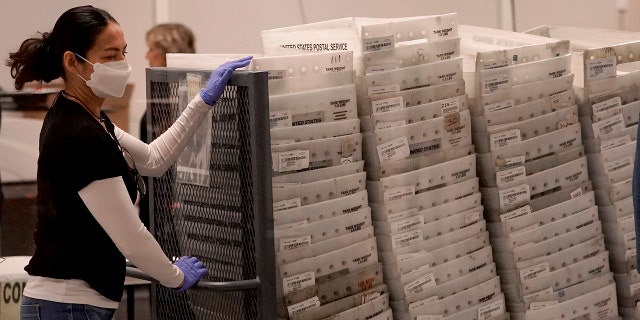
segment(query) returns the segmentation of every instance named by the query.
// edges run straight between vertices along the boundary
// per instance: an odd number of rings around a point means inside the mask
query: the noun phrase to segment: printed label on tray
[[[404,159],[410,155],[410,151],[407,136],[402,136],[391,141],[381,144],[377,146],[378,155],[381,163],[382,164],[393,161]]]
[[[587,79],[591,80],[604,79],[611,78],[616,76],[616,72],[617,64],[616,57],[608,57],[610,58],[593,59],[586,61]]]
[[[378,114],[398,110],[404,108],[404,101],[402,95],[397,97],[387,98],[388,99],[374,100],[372,102],[372,109],[373,114]]]

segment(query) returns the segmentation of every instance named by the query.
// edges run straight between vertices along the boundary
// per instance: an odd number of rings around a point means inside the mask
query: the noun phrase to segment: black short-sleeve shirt
[[[86,281],[91,287],[110,300],[121,301],[126,266],[124,257],[104,230],[88,210],[77,193],[93,181],[122,176],[132,201],[135,201],[137,192],[134,181],[130,175],[121,150],[113,135],[113,125],[106,115],[102,113],[106,127],[110,129],[110,133],[81,105],[64,97],[60,94],[45,117],[40,135],[37,181],[38,192],[37,197],[38,219],[34,236],[36,247],[34,255],[25,269],[31,275],[62,279],[80,279]]]

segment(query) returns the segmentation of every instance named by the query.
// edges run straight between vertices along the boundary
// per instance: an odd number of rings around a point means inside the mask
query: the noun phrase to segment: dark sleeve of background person
[[[147,229],[150,230],[150,216],[149,195],[147,192],[147,195],[141,196],[139,203],[139,216],[141,220]],[[140,121],[140,140],[144,142],[149,143],[148,138],[148,126],[147,117],[148,113],[146,109]],[[145,176],[142,176],[147,186],[149,186],[149,178]]]

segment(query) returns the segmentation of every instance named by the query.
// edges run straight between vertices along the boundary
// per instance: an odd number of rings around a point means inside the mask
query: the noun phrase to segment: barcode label
[[[419,278],[408,283],[404,287],[404,294],[408,297],[415,295],[427,289],[432,289],[436,287],[435,279],[433,273],[430,273],[420,277]]]
[[[387,99],[375,100],[371,102],[372,104],[373,114],[378,114],[398,110],[404,108],[404,103],[403,98],[404,97],[401,96],[397,97],[389,98]]]
[[[268,81],[273,80],[281,80],[286,78],[286,71],[284,70],[269,70],[268,73]]]
[[[479,69],[482,70],[489,70],[506,67],[510,65],[508,59],[504,58],[500,59],[488,61],[484,61],[479,64]]]
[[[384,191],[383,196],[384,202],[386,202],[398,200],[409,197],[415,195],[415,188],[414,184],[409,186],[402,186],[389,189]]]
[[[586,61],[587,72],[587,76],[588,80],[605,79],[617,76],[616,75],[616,71],[617,65],[616,57],[608,57],[610,58],[593,59]]]
[[[392,233],[397,233],[404,232],[421,227],[424,223],[424,216],[420,215],[406,219],[397,221],[390,224]]]
[[[526,179],[526,170],[524,166],[518,167],[503,171],[496,172],[496,183],[499,188],[507,184],[516,182],[521,181]]]
[[[309,150],[293,150],[295,151],[282,152],[278,153],[277,158],[277,167],[275,171],[279,172],[283,172],[294,171],[305,169],[309,167]]]
[[[292,198],[294,199],[289,199],[276,202],[273,203],[273,210],[274,212],[279,211],[296,208],[301,207],[301,199],[299,198]]]
[[[381,86],[376,86],[368,87],[368,95],[371,96],[378,95],[376,94],[393,93],[400,92],[400,85],[398,84],[393,84],[389,85]]]
[[[604,164],[607,174],[611,174],[615,172],[623,169],[632,167],[633,165],[633,159],[630,155],[621,159],[619,159],[612,161],[607,162]]]
[[[311,244],[311,235],[307,235],[305,236],[290,238],[281,239],[280,242],[280,251],[285,251],[292,250],[307,246]]]
[[[302,289],[316,285],[315,284],[315,273],[312,271],[307,272],[291,276],[292,277],[283,278],[283,282],[284,294],[285,296]]]
[[[497,171],[502,171],[517,167],[522,166],[525,164],[525,156],[515,156],[517,157],[501,158],[497,158],[495,162],[496,167]]]
[[[622,102],[620,97],[618,96],[592,105],[593,114],[595,115],[599,113],[607,111],[613,109],[618,108],[622,106]]]
[[[387,221],[391,222],[396,220],[405,219],[413,216],[418,212],[417,208],[413,208],[399,212],[390,214],[387,217]]]
[[[530,307],[529,305],[529,310],[534,311],[546,308],[546,307],[558,304],[558,301],[553,300],[551,301],[547,301],[531,302]]]
[[[478,320],[487,320],[495,317],[499,315],[504,314],[505,310],[504,300],[500,300],[495,302],[478,308]]]
[[[532,211],[530,205],[526,205],[524,206],[519,208],[501,215],[500,216],[500,220],[503,222],[512,219],[530,214],[531,214]]]
[[[301,227],[307,225],[307,220],[303,220],[299,221],[285,224],[278,225],[274,225],[274,229],[277,230],[287,230]]]
[[[632,140],[630,136],[626,135],[621,137],[609,139],[602,142],[600,147],[601,151],[605,151],[611,149],[624,145],[631,142]]]
[[[484,113],[486,114],[499,111],[505,110],[513,107],[515,104],[513,99],[503,101],[487,105],[484,106]]]
[[[618,114],[616,115],[593,124],[594,133],[598,139],[602,135],[610,134],[611,132],[620,131],[626,128],[624,118],[622,114]]]
[[[375,131],[398,127],[407,125],[407,121],[405,120],[400,120],[398,121],[387,121],[389,122],[381,121],[377,122],[375,127]]]
[[[508,210],[522,204],[530,202],[530,186],[527,184],[517,186],[501,190],[499,190],[499,194],[500,210]]]
[[[419,230],[414,230],[404,233],[391,236],[392,244],[392,249],[397,249],[406,247],[418,242],[421,242],[423,238],[422,230],[418,229]]]
[[[468,226],[481,220],[481,212],[473,212],[465,214],[465,221],[464,226]]]
[[[395,47],[395,38],[392,34],[391,36],[379,37],[375,38],[363,39],[363,52],[379,51],[384,50],[391,49]]]
[[[507,146],[515,144],[521,142],[521,137],[519,129],[514,129],[507,131],[490,135],[490,147],[492,151],[498,148]]]
[[[460,112],[460,102],[458,97],[454,97],[456,98],[452,98],[441,101],[441,105],[442,115],[445,116],[449,114],[456,113]]]
[[[483,78],[481,81],[482,89],[482,94],[488,94],[496,92],[510,90],[511,86],[508,75],[504,74],[499,74],[501,75],[497,75]]]
[[[294,304],[287,307],[290,318],[291,317],[304,312],[321,306],[320,302],[319,297],[315,296],[311,298],[306,300],[299,303]]]
[[[520,270],[520,277],[522,281],[531,280],[536,278],[544,274],[549,273],[550,270],[548,262],[544,262],[534,266]]]
[[[394,70],[399,68],[399,66],[394,64],[386,64],[384,65],[377,65],[367,66],[365,69],[365,74],[370,74],[387,71]]]
[[[549,288],[523,296],[524,303],[525,302],[531,302],[532,300],[536,300],[538,297],[548,295],[553,293],[554,292],[552,287],[549,287]]]
[[[404,159],[410,155],[410,151],[407,136],[403,136],[377,146],[378,155],[381,163],[382,164],[393,161]]]

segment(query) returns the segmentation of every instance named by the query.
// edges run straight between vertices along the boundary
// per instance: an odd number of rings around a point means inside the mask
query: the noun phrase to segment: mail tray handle
[[[260,282],[256,277],[256,279],[233,281],[229,282],[211,282],[201,281],[196,284],[195,287],[221,292],[232,291],[252,290],[260,287]],[[156,280],[138,268],[127,266],[126,269],[126,275],[130,277],[151,281],[156,281]]]

